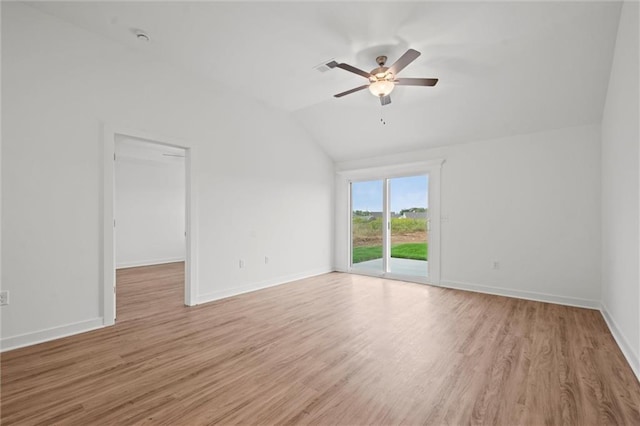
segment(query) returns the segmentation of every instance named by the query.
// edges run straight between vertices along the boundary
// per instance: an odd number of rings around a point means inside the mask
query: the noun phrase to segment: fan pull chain
[[[381,106],[381,114],[380,114],[381,116],[380,121],[382,125],[386,125],[386,121],[383,118],[383,114],[384,110],[382,104]]]

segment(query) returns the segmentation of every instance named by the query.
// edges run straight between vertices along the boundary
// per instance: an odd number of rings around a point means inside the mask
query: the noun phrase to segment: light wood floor
[[[118,273],[119,320],[115,326],[2,354],[2,424],[144,424],[191,425],[217,423],[230,424],[388,424],[595,425],[612,424],[639,425],[640,386],[613,340],[599,312],[588,310],[338,273],[320,276],[191,308],[182,307],[182,264],[124,270]]]

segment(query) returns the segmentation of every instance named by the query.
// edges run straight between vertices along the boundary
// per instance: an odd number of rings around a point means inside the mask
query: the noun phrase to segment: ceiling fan
[[[348,64],[332,61],[326,64],[330,68],[335,68],[337,67],[364,77],[368,79],[369,83],[341,93],[334,95],[334,97],[339,98],[368,88],[373,95],[380,98],[381,105],[386,105],[391,103],[390,94],[396,85],[413,86],[435,86],[439,79],[431,78],[397,78],[397,74],[416,59],[421,53],[413,49],[409,49],[390,67],[384,67],[387,60],[387,56],[378,56],[376,60],[378,67],[369,72],[364,71]]]

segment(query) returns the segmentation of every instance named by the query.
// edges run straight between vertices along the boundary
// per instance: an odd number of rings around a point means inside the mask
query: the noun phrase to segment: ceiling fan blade
[[[414,86],[435,86],[439,79],[429,78],[400,78],[394,81],[395,85]]]
[[[412,62],[418,57],[419,57],[421,53],[413,49],[409,49],[387,70],[393,74],[393,75],[397,75],[398,73]]]
[[[344,63],[340,63],[335,65],[335,67],[337,67],[364,77],[368,79],[373,76],[370,73]]]
[[[363,85],[347,91],[334,95],[334,97],[339,98],[358,91],[359,91],[369,87],[368,83],[367,85]]]
[[[380,98],[381,104],[382,106],[387,105],[391,103],[391,100],[390,95],[385,95],[387,96],[381,96]]]

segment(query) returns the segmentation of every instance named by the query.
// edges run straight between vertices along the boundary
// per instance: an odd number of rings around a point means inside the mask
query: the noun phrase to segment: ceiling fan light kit
[[[393,82],[385,80],[381,80],[370,83],[368,87],[370,91],[374,96],[381,97],[389,95],[393,90],[395,86]]]
[[[347,64],[333,61],[326,64],[328,68],[334,68],[338,67],[366,78],[370,81],[368,84],[334,95],[337,98],[368,88],[373,95],[380,98],[381,106],[391,104],[390,94],[396,85],[417,86],[435,86],[439,79],[427,78],[414,78],[396,79],[397,74],[419,56],[421,53],[413,49],[409,49],[390,67],[384,67],[387,60],[387,56],[379,56],[375,59],[379,66],[369,73]]]

